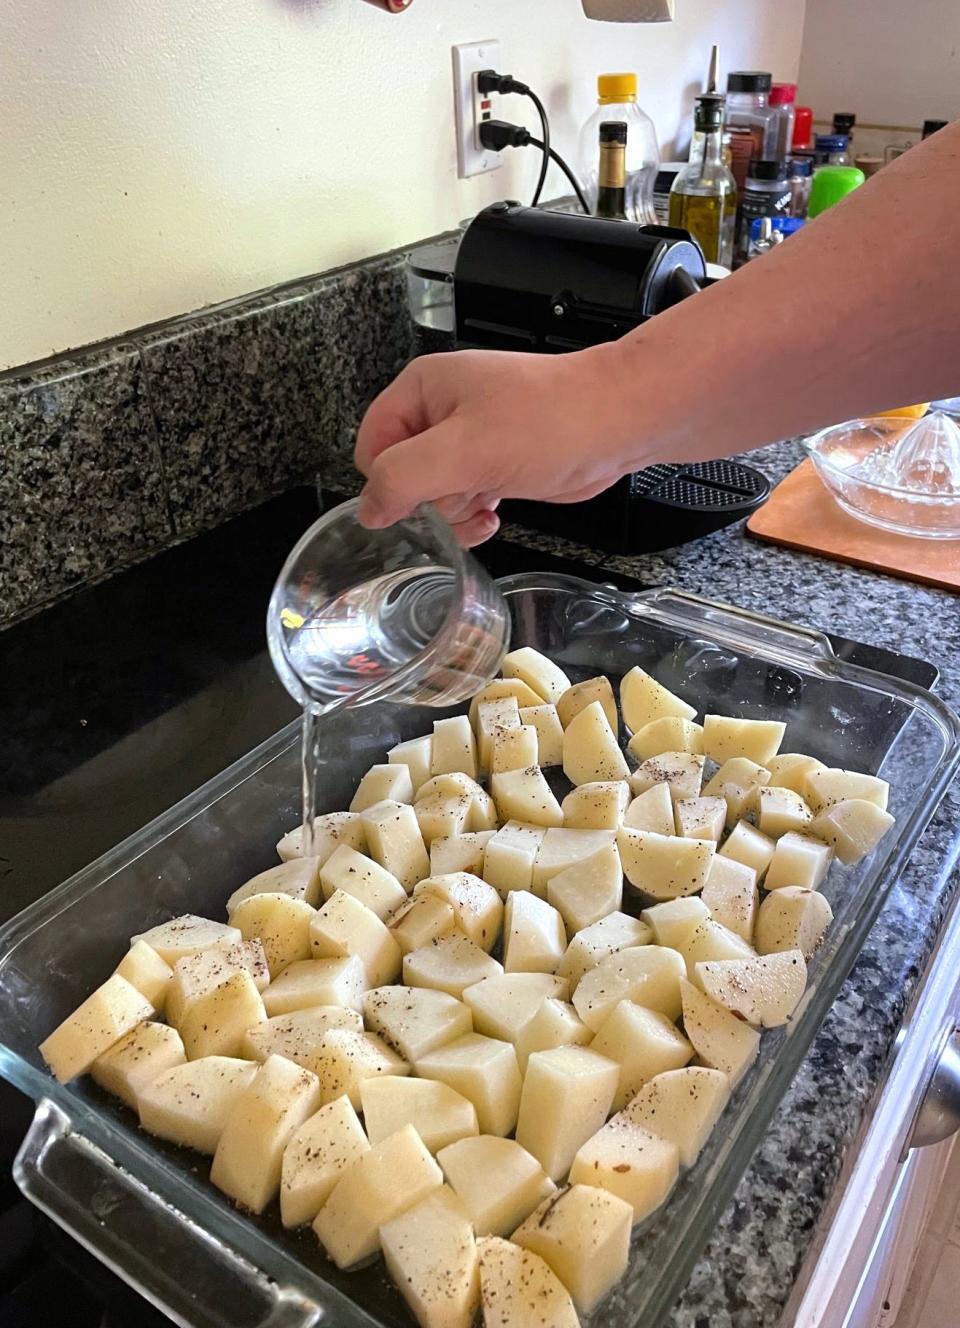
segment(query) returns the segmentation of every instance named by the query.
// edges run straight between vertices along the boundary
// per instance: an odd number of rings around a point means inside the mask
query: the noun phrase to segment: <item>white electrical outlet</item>
[[[494,105],[496,94],[479,94],[476,84],[476,74],[485,69],[499,69],[499,41],[491,40],[456,45],[452,47],[458,176],[465,178],[496,169],[502,164],[500,153],[482,145],[479,138],[479,127],[484,118],[494,118]]]

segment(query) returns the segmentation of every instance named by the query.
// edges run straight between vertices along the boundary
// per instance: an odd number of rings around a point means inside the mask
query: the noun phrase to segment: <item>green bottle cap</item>
[[[807,213],[808,219],[812,219],[838,202],[844,197],[864,183],[865,175],[859,168],[841,165],[824,165],[815,170],[812,181]]]

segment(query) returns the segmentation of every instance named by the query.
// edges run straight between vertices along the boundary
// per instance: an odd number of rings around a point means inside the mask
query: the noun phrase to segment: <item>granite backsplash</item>
[[[403,254],[396,252],[266,291],[0,376],[0,627],[38,611],[80,588],[304,481],[311,481],[322,463],[346,452],[365,405],[414,353],[413,329],[407,312]]]

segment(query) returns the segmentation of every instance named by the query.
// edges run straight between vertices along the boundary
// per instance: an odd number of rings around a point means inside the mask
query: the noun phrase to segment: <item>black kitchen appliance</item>
[[[617,339],[659,312],[696,293],[709,281],[702,252],[686,231],[531,208],[500,201],[481,211],[466,228],[456,254],[453,285],[457,347],[563,353]],[[582,543],[619,553],[645,552],[670,547],[700,537],[749,515],[768,497],[770,484],[759,471],[735,461],[658,465],[627,475],[604,493],[582,503],[566,505],[510,500],[502,503],[502,516],[533,528],[567,536],[574,532]]]

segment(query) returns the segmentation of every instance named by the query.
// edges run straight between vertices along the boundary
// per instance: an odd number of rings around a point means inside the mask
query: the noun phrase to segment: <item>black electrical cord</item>
[[[563,158],[553,148],[549,148],[549,155],[565,176],[572,188],[585,215],[591,215],[590,209],[578,180],[572,170]],[[531,135],[529,139],[529,144],[542,150],[545,145]]]
[[[524,127],[501,120],[488,120],[480,124],[479,137],[484,146],[496,151],[500,151],[507,147],[533,146],[544,153],[545,144],[531,135]],[[568,164],[554,149],[549,148],[549,156],[559,167],[571,185],[585,214],[590,216],[590,210],[580,185]]]
[[[529,90],[525,95],[532,101],[536,108],[540,119],[542,132],[542,141],[539,145],[541,152],[541,167],[531,204],[535,208],[539,203],[545,182],[551,155],[550,136],[549,124],[545,108],[536,94]],[[536,144],[531,138],[531,142]]]
[[[510,75],[500,73],[494,70],[482,70],[477,75],[477,90],[483,95],[491,92],[512,93],[525,96],[532,101],[537,110],[541,125],[542,141],[532,139],[528,140],[541,149],[541,167],[531,203],[534,207],[538,205],[543,191],[550,159],[554,156],[551,150],[549,121],[543,103],[528,85]]]

